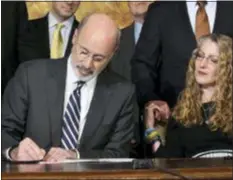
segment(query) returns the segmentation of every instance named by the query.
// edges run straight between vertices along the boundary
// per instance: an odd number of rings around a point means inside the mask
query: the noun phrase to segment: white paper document
[[[69,159],[61,161],[56,162],[52,162],[52,164],[57,163],[72,163],[87,162],[108,162],[112,163],[110,162],[117,163],[127,162],[131,162],[135,159],[127,158],[104,158],[102,159]],[[40,164],[51,164],[51,162],[41,161]]]

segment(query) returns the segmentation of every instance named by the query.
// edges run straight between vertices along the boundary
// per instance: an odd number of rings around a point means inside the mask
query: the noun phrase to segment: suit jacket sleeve
[[[2,150],[4,150],[10,147],[18,144],[21,140],[23,136],[26,123],[27,114],[28,102],[27,81],[27,70],[25,66],[26,65],[20,65],[20,66],[16,72],[15,76],[10,80],[3,97],[2,106],[2,112],[1,116],[2,120],[1,122],[2,138]]]
[[[163,15],[161,10],[159,9],[161,5],[159,2],[154,2],[149,8],[140,36],[139,40],[136,47],[135,52],[131,61],[132,69],[131,71],[132,79],[136,86],[137,95],[138,97],[139,105],[143,107],[148,101],[153,100],[160,99],[158,93],[158,87],[156,81],[158,78],[158,68],[160,61],[161,36],[161,32],[160,25]]]
[[[83,151],[80,151],[80,157],[83,158],[120,158],[129,157],[130,147],[130,141],[132,140],[135,126],[136,125],[134,116],[136,105],[136,99],[134,89],[132,85],[130,89],[129,88],[128,96],[126,96],[126,100],[122,104],[122,108],[120,112],[117,120],[113,129],[112,135],[109,137],[109,141],[108,143],[103,150],[91,150],[87,152]]]

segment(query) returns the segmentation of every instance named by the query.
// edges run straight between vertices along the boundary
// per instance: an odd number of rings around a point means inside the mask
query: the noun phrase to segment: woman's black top
[[[202,125],[194,125],[190,127],[184,127],[183,125],[171,118],[168,123],[167,127],[166,142],[166,146],[161,146],[158,150],[154,155],[156,157],[176,158],[179,157],[191,157],[196,154],[206,151],[211,150],[228,149],[232,149],[233,144],[232,137],[231,138],[227,135],[219,130],[215,131],[211,131],[207,124],[207,120],[213,110],[213,103],[211,102],[209,103],[205,103],[202,105],[204,122]],[[204,110],[206,111],[204,114]]]

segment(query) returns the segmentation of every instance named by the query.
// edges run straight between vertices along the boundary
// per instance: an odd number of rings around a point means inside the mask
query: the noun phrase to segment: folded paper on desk
[[[127,162],[131,162],[135,159],[127,158],[104,158],[102,159],[68,159],[61,161],[55,162],[51,162],[41,161],[40,164],[48,164],[53,163],[51,164],[58,163],[72,163],[87,162],[107,162],[118,163]]]

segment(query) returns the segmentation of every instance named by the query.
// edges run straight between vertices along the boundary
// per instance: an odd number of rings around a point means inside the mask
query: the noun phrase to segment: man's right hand
[[[10,156],[12,160],[17,161],[26,161],[41,160],[43,159],[46,153],[45,150],[40,148],[34,141],[29,138],[26,138],[20,142],[18,146],[11,151]]]
[[[154,121],[159,120],[168,119],[170,115],[170,109],[168,105],[165,101],[154,100],[147,103],[145,107],[145,117],[144,117],[147,128],[153,128],[156,122]]]

